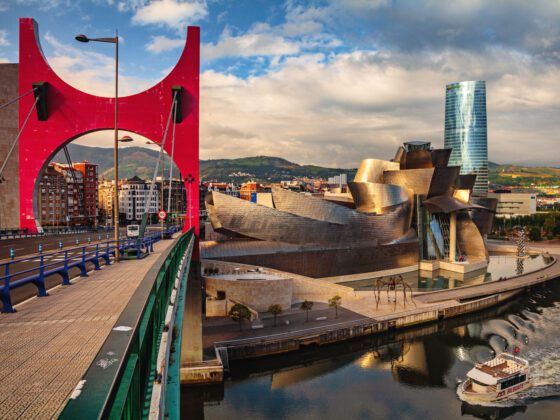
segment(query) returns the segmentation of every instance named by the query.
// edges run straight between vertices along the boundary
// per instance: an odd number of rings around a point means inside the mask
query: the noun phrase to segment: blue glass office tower
[[[486,91],[485,81],[465,81],[446,85],[445,121],[444,148],[453,148],[448,166],[461,166],[461,174],[477,173],[477,177],[473,190],[474,194],[486,196],[488,191],[488,159],[487,136]]]

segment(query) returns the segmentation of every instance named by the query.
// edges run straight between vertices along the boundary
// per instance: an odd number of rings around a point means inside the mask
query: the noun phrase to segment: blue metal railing
[[[115,255],[115,240],[108,240],[93,244],[86,244],[51,252],[37,254],[17,259],[13,258],[0,264],[0,286],[0,300],[3,304],[2,312],[15,312],[12,304],[11,291],[24,285],[31,284],[37,287],[39,297],[47,296],[45,280],[48,276],[61,275],[63,285],[70,285],[69,269],[76,267],[80,269],[80,276],[87,277],[86,263],[93,263],[95,271],[100,269],[100,259],[104,260],[107,265],[111,264],[110,257]],[[153,252],[153,244],[161,239],[161,232],[153,232],[141,239],[132,238],[119,240],[119,254],[123,255],[130,250],[138,255],[142,252]],[[177,228],[172,228],[171,233],[175,232]]]

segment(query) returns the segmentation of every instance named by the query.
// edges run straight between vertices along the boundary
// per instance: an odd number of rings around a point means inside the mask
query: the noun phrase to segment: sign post
[[[158,211],[158,217],[161,221],[161,238],[163,241],[164,237],[164,220],[165,220],[167,216],[167,212],[163,209]]]

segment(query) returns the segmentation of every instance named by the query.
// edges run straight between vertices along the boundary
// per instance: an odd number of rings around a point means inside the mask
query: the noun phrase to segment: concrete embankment
[[[360,337],[437,321],[479,311],[498,304],[518,294],[535,285],[560,277],[559,255],[551,255],[551,264],[540,270],[512,278],[467,287],[415,295],[414,300],[417,306],[413,309],[388,311],[386,306],[383,310],[376,308],[371,295],[364,292],[347,293],[344,307],[367,316],[369,318],[343,323],[332,323],[319,327],[305,328],[287,333],[263,335],[241,339],[216,342],[215,347],[224,361],[252,358],[297,351],[308,346],[320,346]],[[319,289],[322,283],[309,278]]]

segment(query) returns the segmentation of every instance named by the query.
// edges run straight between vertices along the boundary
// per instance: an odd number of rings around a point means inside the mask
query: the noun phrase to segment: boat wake
[[[516,347],[520,350],[520,356],[528,361],[531,369],[531,388],[512,395],[506,399],[491,402],[475,400],[462,396],[459,391],[460,385],[457,389],[457,394],[461,400],[470,405],[489,407],[507,407],[526,406],[543,400],[560,397],[560,336],[558,328],[560,321],[560,305],[556,303],[549,306],[532,308],[523,310],[520,315],[509,315],[507,319],[491,320],[483,323],[481,330],[481,336],[488,340],[490,346],[496,354],[506,351],[510,351]]]

